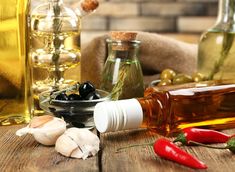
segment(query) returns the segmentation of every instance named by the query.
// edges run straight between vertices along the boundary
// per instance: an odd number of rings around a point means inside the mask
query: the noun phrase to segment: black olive
[[[97,92],[93,92],[89,94],[88,94],[85,99],[88,100],[94,100],[102,98],[101,97]]]
[[[75,100],[82,100],[82,97],[80,95],[76,94],[71,94],[68,96],[68,100],[72,101]]]
[[[63,92],[61,93],[60,94],[56,96],[55,100],[68,100],[68,95],[67,97],[66,93]]]
[[[89,82],[86,82],[82,83],[79,87],[79,92],[82,98],[86,98],[86,96],[90,93],[94,92],[95,91],[95,87]]]

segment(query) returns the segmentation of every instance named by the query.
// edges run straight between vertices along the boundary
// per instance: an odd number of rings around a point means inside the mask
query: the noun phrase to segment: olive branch
[[[128,75],[128,73],[130,69],[130,64],[125,64],[126,63],[122,64],[122,65],[119,70],[118,78],[117,82],[118,81],[114,86],[111,92],[111,95],[110,95],[113,101],[114,100],[118,100],[122,94],[123,93],[123,89],[125,81]]]

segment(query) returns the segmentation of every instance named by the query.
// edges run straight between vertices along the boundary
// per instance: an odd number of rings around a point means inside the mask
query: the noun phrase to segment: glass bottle
[[[29,69],[28,58],[28,37],[28,25],[27,21],[29,10],[30,0],[16,0],[12,1],[7,0],[5,1],[1,0],[0,3],[0,125],[6,125],[26,123],[30,121],[31,115],[32,106],[31,93],[31,80],[30,82],[31,74]]]
[[[33,73],[34,106],[35,105],[34,115],[38,115],[44,113],[39,107],[39,94],[44,91],[55,89],[63,89],[63,88],[73,84],[80,80],[80,72],[78,71],[74,72],[72,68],[79,66],[81,59],[80,44],[81,22],[81,17],[94,11],[98,6],[98,0],[81,0],[78,7],[76,11],[69,8],[64,5],[63,0],[48,0],[48,2],[40,5],[35,8],[32,12],[31,17],[31,66]],[[68,74],[66,76],[65,70]]]
[[[217,20],[214,26],[202,34],[199,45],[198,56],[198,71],[206,76],[207,80],[216,79],[233,79],[235,75],[235,60],[234,56],[235,52],[235,0],[219,0],[219,8]]]
[[[213,83],[207,82],[203,84],[192,84],[189,86],[175,89],[175,90],[170,87],[161,87],[163,88],[168,88],[159,90],[159,87],[148,88],[145,92],[145,96],[142,98],[116,101],[104,102],[97,104],[94,111],[94,121],[97,129],[101,132],[117,131],[119,130],[132,129],[142,127],[149,128],[163,135],[169,136],[180,131],[180,129],[188,127],[200,127],[218,129],[225,129],[235,127],[235,84]]]
[[[48,90],[57,89],[61,87],[64,87],[71,83],[76,81],[66,80],[64,78],[64,72],[68,69],[74,67],[79,64],[81,55],[80,52],[80,20],[74,12],[70,8],[65,7],[62,0],[48,0],[48,2],[40,5],[35,8],[32,12],[31,17],[31,65],[33,72],[33,89],[34,93],[35,105],[39,104],[35,102],[38,101],[38,95],[42,92]],[[38,107],[35,107],[35,113],[37,113]]]
[[[138,61],[140,41],[134,40],[126,40],[118,36],[117,39],[113,37],[112,39],[107,39],[108,49],[108,57],[105,64],[102,75],[101,84],[101,89],[110,92],[112,100],[125,99],[137,97],[142,97],[144,92],[144,88],[143,77],[141,66],[139,60]],[[129,34],[135,34],[137,33],[125,32],[113,32],[113,35],[120,35],[120,34],[128,37]]]

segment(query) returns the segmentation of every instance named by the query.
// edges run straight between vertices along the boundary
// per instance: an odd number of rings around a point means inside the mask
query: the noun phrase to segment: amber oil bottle
[[[94,111],[94,119],[96,127],[101,133],[122,130],[139,128],[141,127],[148,128],[162,135],[169,136],[180,131],[182,129],[188,127],[199,127],[215,129],[225,129],[235,127],[235,84],[221,83],[214,81],[185,85],[174,87],[154,87],[146,89],[144,98],[105,102],[97,104]]]

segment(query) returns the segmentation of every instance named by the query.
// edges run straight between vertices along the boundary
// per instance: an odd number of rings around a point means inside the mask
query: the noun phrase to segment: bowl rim
[[[78,104],[93,103],[98,103],[103,101],[110,100],[111,98],[110,93],[106,91],[100,89],[96,89],[97,92],[102,94],[106,95],[106,96],[99,99],[91,100],[75,100],[71,101],[65,100],[57,100],[53,99],[49,101],[49,104],[53,104],[51,105],[55,104],[59,105],[60,104],[68,104],[66,105]],[[45,95],[51,92],[52,91],[47,91],[40,93],[39,97],[44,97],[45,99]]]

